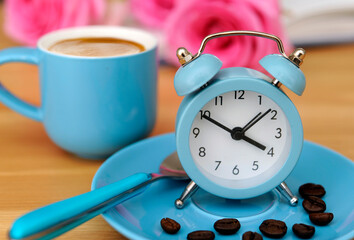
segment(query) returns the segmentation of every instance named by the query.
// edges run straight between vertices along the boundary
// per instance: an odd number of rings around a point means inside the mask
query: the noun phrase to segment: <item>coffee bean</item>
[[[282,221],[278,220],[270,219],[268,220],[264,220],[260,226],[259,228],[262,233],[266,236],[270,238],[279,238],[283,237],[286,233],[287,232],[287,228],[286,224]]]
[[[321,199],[317,197],[311,196],[309,196],[309,197],[303,200],[302,205],[305,210],[309,213],[323,212],[326,210],[326,206],[325,202]]]
[[[311,183],[307,183],[302,185],[299,187],[299,194],[304,198],[306,198],[310,196],[322,197],[324,196],[326,192],[323,186],[318,184]]]
[[[242,236],[242,240],[263,240],[263,238],[259,233],[255,232],[247,231],[249,232],[245,232]]]
[[[310,219],[312,223],[314,223],[316,225],[323,226],[328,224],[332,221],[334,217],[333,213],[311,213],[309,216]]]
[[[233,218],[224,218],[226,219],[221,219],[215,222],[214,225],[214,229],[219,233],[223,235],[230,235],[234,234],[239,230],[241,226],[238,220]]]
[[[178,232],[180,229],[180,224],[174,220],[169,218],[162,218],[160,222],[162,229],[166,232],[170,234],[174,234]]]
[[[312,237],[314,235],[315,231],[315,227],[308,225],[300,223],[301,224],[294,224],[292,228],[292,230],[297,237],[304,239],[308,239]]]
[[[211,231],[201,230],[199,231],[195,231],[188,234],[187,239],[190,240],[214,240],[215,238],[215,233]]]

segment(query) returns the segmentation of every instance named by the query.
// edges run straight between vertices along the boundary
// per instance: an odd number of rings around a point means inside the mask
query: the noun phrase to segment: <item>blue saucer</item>
[[[185,239],[189,232],[197,230],[211,230],[215,232],[213,225],[216,220],[225,217],[233,217],[238,218],[241,224],[241,228],[236,235],[228,236],[223,236],[216,233],[216,239],[240,239],[243,233],[247,231],[259,231],[258,227],[264,219],[276,219],[284,221],[288,227],[288,231],[283,239],[296,239],[291,229],[293,224],[302,223],[313,225],[301,205],[302,198],[297,207],[291,207],[274,191],[252,199],[240,200],[230,200],[217,197],[199,189],[187,206],[181,210],[174,208],[174,201],[182,192],[187,182],[168,180],[161,180],[152,184],[142,193],[111,209],[103,214],[106,221],[114,228],[129,239]],[[303,151],[298,163],[293,171],[286,181],[295,194],[299,186],[305,183],[311,182],[323,185],[328,193],[323,198],[327,205],[327,212],[334,213],[334,220],[327,226],[316,226],[316,232],[313,239],[339,239],[346,240],[354,237],[354,164],[350,160],[327,148],[305,141]],[[143,140],[121,150],[105,161],[96,174],[92,183],[92,189],[98,188],[131,175],[138,172],[157,172],[160,164],[166,156],[175,151],[175,139],[174,134],[167,134]],[[177,220],[181,225],[181,229],[175,236],[164,233],[160,226],[160,219],[167,217]]]

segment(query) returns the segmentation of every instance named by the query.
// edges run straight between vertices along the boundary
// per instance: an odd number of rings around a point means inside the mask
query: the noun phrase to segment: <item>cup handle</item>
[[[17,112],[24,115],[37,121],[42,121],[43,118],[42,109],[25,102],[15,96],[11,93],[0,83],[0,100],[3,104]],[[16,62],[21,62],[38,65],[39,61],[39,57],[38,50],[34,48],[22,47],[13,47],[15,48],[10,48],[0,51],[0,65],[5,63]]]

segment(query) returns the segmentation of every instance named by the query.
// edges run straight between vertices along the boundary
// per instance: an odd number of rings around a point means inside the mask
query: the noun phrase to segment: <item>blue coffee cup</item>
[[[40,38],[36,48],[18,47],[5,49],[0,52],[0,64],[11,62],[23,62],[37,65],[39,69],[41,96],[41,106],[37,107],[24,102],[13,95],[0,84],[0,101],[17,112],[35,120],[42,122],[50,138],[59,146],[67,151],[85,158],[98,159],[105,158],[121,148],[147,136],[151,131],[154,125],[156,117],[157,59],[157,39],[152,35],[144,31],[132,28],[101,26],[91,26],[87,27],[70,28],[52,32]],[[90,37],[107,37],[123,39],[132,41],[142,44],[146,50],[137,54],[107,57],[87,57],[66,55],[49,51],[48,48],[57,42],[67,39],[84,38]]]

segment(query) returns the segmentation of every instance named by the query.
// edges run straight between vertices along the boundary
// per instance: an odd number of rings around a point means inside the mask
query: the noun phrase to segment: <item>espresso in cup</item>
[[[139,53],[145,50],[144,46],[136,42],[127,40],[114,38],[103,37],[101,38],[84,38],[68,39],[60,41],[50,46],[48,50],[55,53],[59,53],[67,55],[79,56],[90,57],[103,57],[118,56],[129,55]]]

